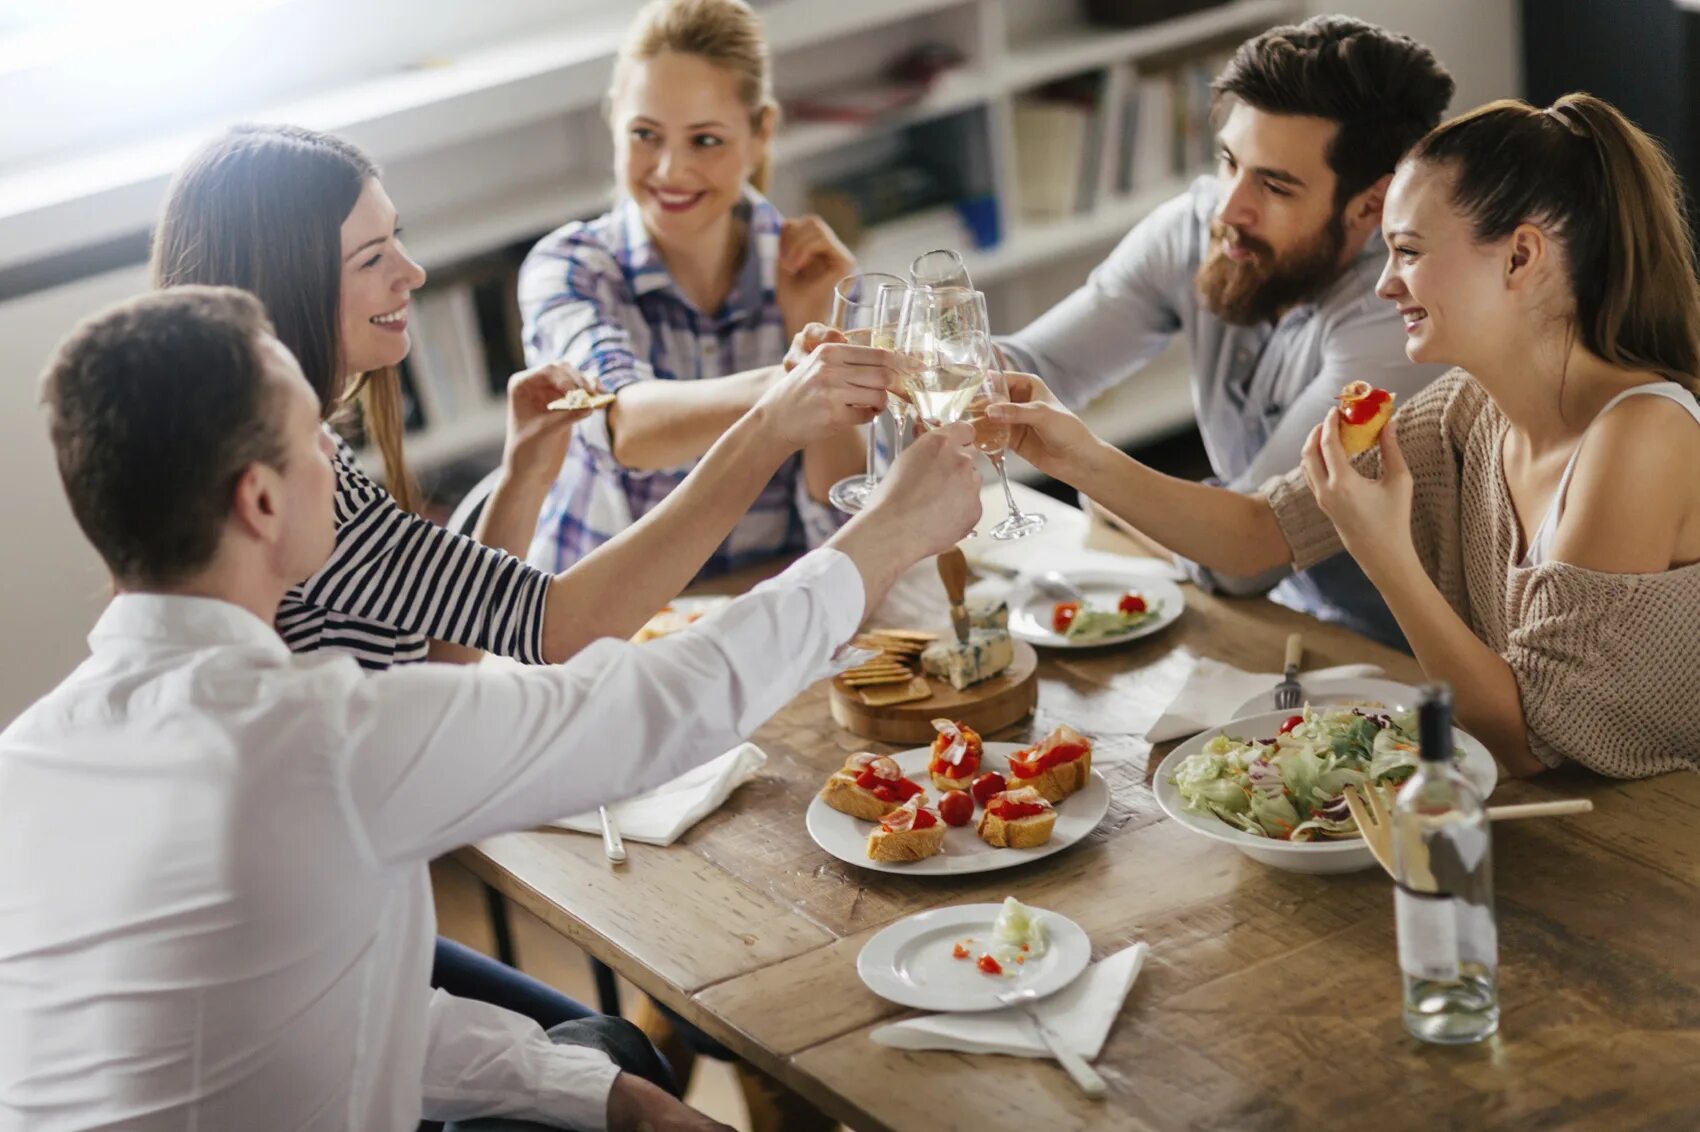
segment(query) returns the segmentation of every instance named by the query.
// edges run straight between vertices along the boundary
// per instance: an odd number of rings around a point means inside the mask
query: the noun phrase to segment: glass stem
[[[1009,511],[1010,517],[1020,520],[1023,516],[1015,500],[1008,477],[1003,452],[988,457],[997,471],[1002,485]]]
[[[865,481],[870,490],[876,483],[876,456],[878,441],[878,430],[880,415],[877,414],[875,418],[869,422],[869,434],[867,446]]]

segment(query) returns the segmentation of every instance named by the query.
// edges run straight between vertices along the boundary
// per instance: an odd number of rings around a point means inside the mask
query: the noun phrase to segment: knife
[[[968,567],[961,548],[957,547],[937,556],[938,571],[950,602],[950,612],[954,631],[959,642],[965,644],[969,641],[970,623],[965,603]]]

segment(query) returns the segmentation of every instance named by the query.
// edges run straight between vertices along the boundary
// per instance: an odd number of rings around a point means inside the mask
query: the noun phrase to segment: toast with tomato
[[[944,719],[936,719],[931,722],[938,734],[933,743],[929,772],[934,787],[941,791],[966,791],[979,768],[983,757],[983,744],[980,735],[969,726]]]
[[[1375,445],[1384,427],[1393,414],[1395,394],[1376,388],[1363,381],[1355,381],[1344,387],[1339,399],[1341,418],[1340,434],[1342,443],[1348,456],[1355,456]]]
[[[946,827],[936,810],[923,804],[920,797],[913,797],[908,802],[882,817],[880,827],[870,834],[867,849],[869,859],[886,862],[906,862],[924,859],[942,851]]]
[[[980,837],[993,847],[1030,848],[1045,844],[1052,835],[1057,815],[1051,804],[1034,787],[1023,787],[997,794],[987,804],[976,830]]]
[[[860,751],[850,756],[846,763],[827,780],[819,795],[829,807],[861,820],[877,821],[913,798],[924,796],[924,787],[904,777],[895,759]]]
[[[1092,741],[1067,725],[1062,725],[1049,734],[1036,748],[1010,755],[1007,783],[1010,790],[1026,787],[1034,788],[1047,801],[1054,804],[1083,788],[1090,779]]]

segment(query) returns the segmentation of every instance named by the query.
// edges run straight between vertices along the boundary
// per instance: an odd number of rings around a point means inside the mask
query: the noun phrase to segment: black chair
[[[471,538],[483,510],[500,477],[500,468],[484,476],[458,503],[446,524],[448,530]],[[497,958],[507,966],[516,966],[509,911],[505,897],[487,883],[484,887],[488,918],[495,943]],[[590,962],[597,995],[597,1005],[600,1013],[616,1016],[620,1015],[620,996],[615,972],[601,961],[591,958]]]

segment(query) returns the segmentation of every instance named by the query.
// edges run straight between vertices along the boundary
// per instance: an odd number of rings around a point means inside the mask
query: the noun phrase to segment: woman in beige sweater
[[[1041,469],[1072,484],[1162,544],[1213,568],[1249,575],[1288,562],[1301,569],[1345,548],[1384,595],[1428,677],[1453,684],[1459,721],[1491,747],[1511,773],[1529,774],[1571,759],[1613,777],[1639,777],[1697,764],[1700,747],[1700,405],[1693,396],[1700,368],[1700,299],[1677,179],[1660,150],[1606,102],[1573,94],[1542,111],[1512,100],[1492,104],[1436,128],[1403,162],[1388,185],[1382,223],[1391,253],[1377,292],[1401,308],[1411,360],[1459,367],[1401,408],[1376,447],[1349,461],[1335,409],[1308,439],[1301,468],[1246,496],[1161,475],[1097,440],[1031,377],[1012,380],[1013,404],[992,411],[1016,426],[1013,446]]]

